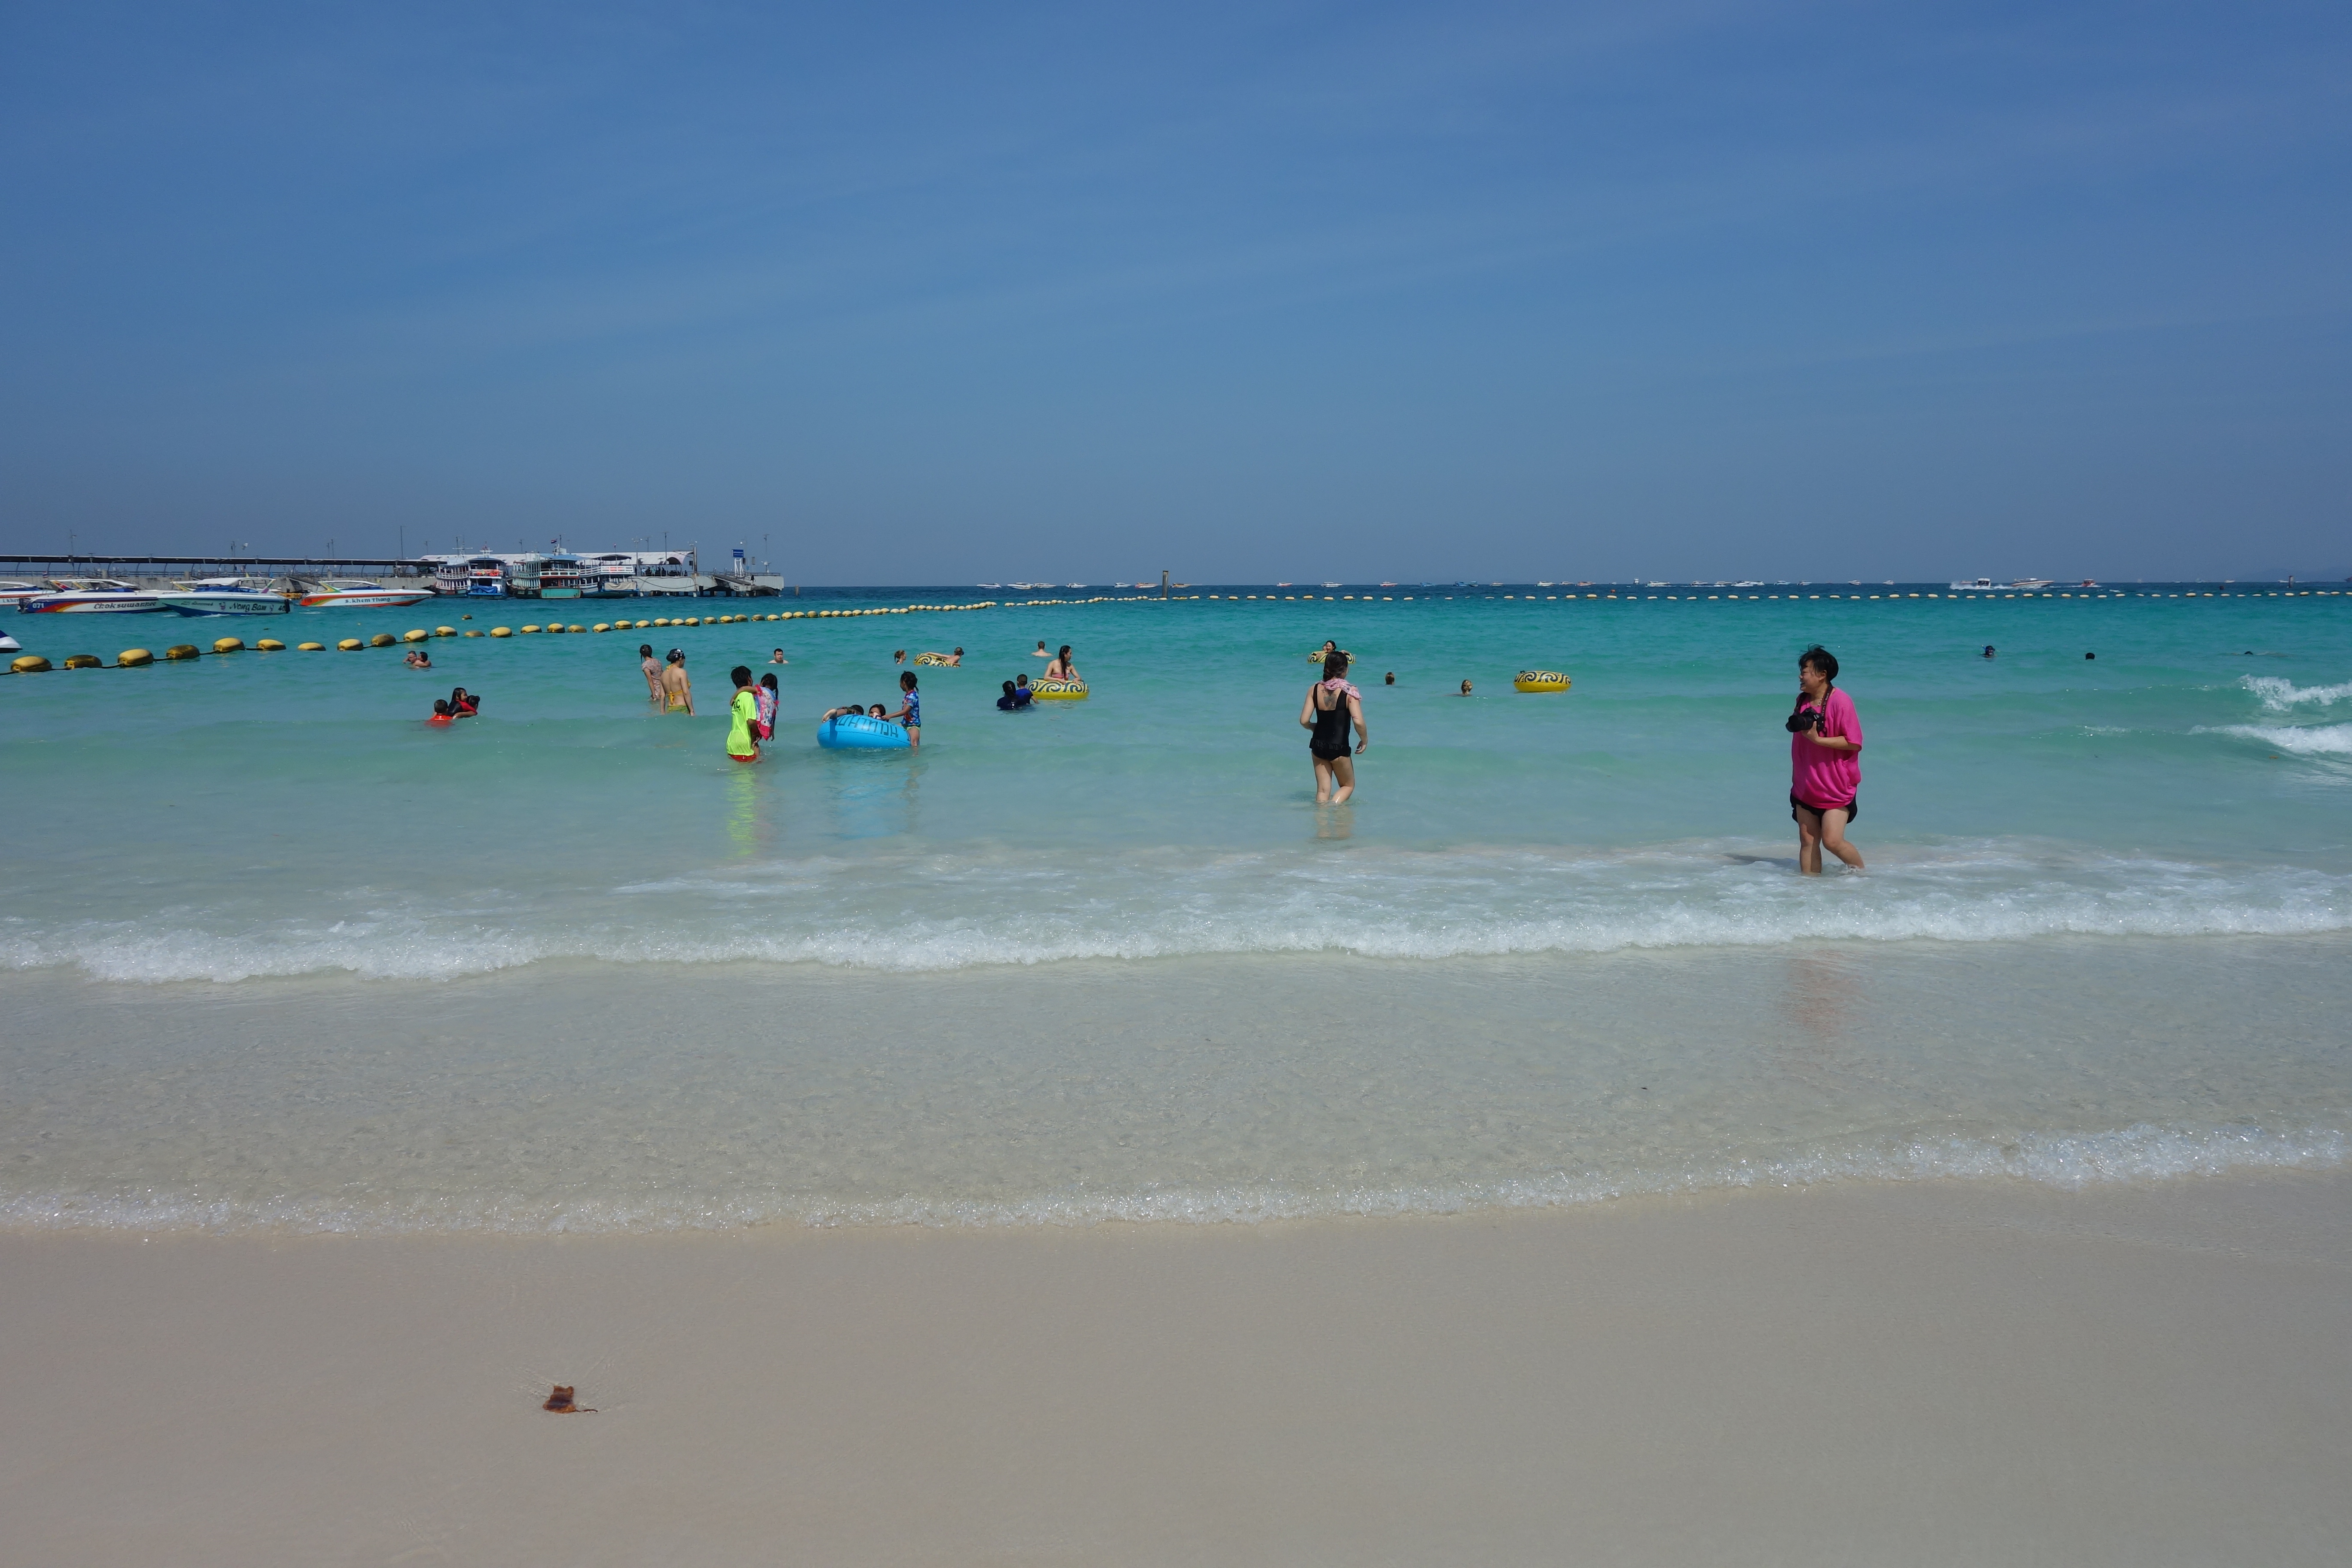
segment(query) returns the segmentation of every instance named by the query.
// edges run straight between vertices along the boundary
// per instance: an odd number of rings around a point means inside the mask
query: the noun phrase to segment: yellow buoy
[[[702,624],[702,618],[698,616],[686,617],[683,624],[689,626],[698,626]]]
[[[201,655],[201,650],[194,645],[189,644],[173,645],[166,649],[164,656],[166,659],[174,661],[198,658]]]
[[[44,657],[37,655],[22,655],[11,660],[11,672],[18,674],[46,672],[51,668],[49,661]]]
[[[262,651],[283,651],[286,646],[279,640],[269,638],[262,638],[256,645],[257,649]]]
[[[1088,697],[1088,688],[1083,680],[1066,680],[1041,679],[1032,683],[1031,689],[1035,699],[1045,700],[1077,700]]]
[[[379,633],[373,636],[369,640],[370,646],[379,647],[394,646],[399,639],[387,633]]]
[[[522,634],[535,634],[541,632],[541,626],[537,624],[527,624],[519,628]]]
[[[592,629],[596,633],[605,633],[613,629],[612,626],[608,623],[596,623]]]
[[[478,630],[469,628],[463,631],[460,635],[464,637],[473,638],[481,637],[486,634]]]
[[[64,668],[68,669],[102,668],[102,661],[96,656],[85,654],[70,655],[65,661]]]
[[[656,617],[651,624],[657,628],[667,626],[671,623],[667,617]]]
[[[509,637],[513,635],[511,629],[504,626],[490,627],[489,636],[495,638]]]
[[[584,633],[587,628],[578,624],[573,624],[565,628],[569,633]]]
[[[457,635],[457,628],[447,626],[438,626],[434,628],[434,636],[440,637],[449,637]]]
[[[233,637],[224,637],[215,640],[212,650],[215,654],[225,654],[243,650],[246,645],[239,638]]]
[[[550,623],[543,629],[547,634],[562,634],[567,629],[562,623]],[[527,631],[533,628],[524,627]]]
[[[324,644],[314,641],[305,641],[298,645],[298,651],[323,651]],[[146,662],[143,655],[138,662]],[[121,662],[129,662],[127,654]]]
[[[339,650],[347,651],[355,651],[362,648],[366,646],[361,639],[354,637],[340,639],[336,645]]]
[[[413,628],[401,635],[400,641],[412,643],[428,640],[432,634],[422,628]]]
[[[1517,673],[1514,680],[1515,689],[1523,692],[1557,692],[1570,689],[1571,682],[1567,675],[1559,671],[1524,670]]]

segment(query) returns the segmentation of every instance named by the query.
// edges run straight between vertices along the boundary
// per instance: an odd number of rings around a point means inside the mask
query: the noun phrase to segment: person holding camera
[[[1837,658],[1816,644],[1799,657],[1800,696],[1784,726],[1791,737],[1792,782],[1790,796],[1791,814],[1800,829],[1799,870],[1809,876],[1822,873],[1823,847],[1851,868],[1864,869],[1864,856],[1845,838],[1845,830],[1858,813],[1859,754],[1863,742],[1862,729],[1851,697],[1832,686],[1839,668]]]

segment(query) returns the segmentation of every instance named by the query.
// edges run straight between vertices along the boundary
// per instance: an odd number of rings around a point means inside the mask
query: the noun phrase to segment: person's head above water
[[[752,673],[747,667],[739,665],[730,669],[730,674],[732,684],[739,689],[752,686]]]
[[[1016,675],[1015,683],[1019,686],[1025,689],[1028,685],[1027,678],[1024,671]]]
[[[887,712],[886,705],[879,703],[873,703],[867,710],[867,716],[877,719],[885,717]]]
[[[1461,682],[1460,690],[1461,694],[1467,695],[1473,692],[1473,682],[1466,679]]]
[[[452,714],[452,704],[446,700],[436,700],[434,706],[434,713],[436,717],[446,718]]]
[[[1392,670],[1386,673],[1384,679],[1384,684],[1391,686],[1395,684],[1395,675]]]
[[[1003,692],[1007,697],[1013,696],[1016,689],[1014,682],[1009,679],[1003,682]]]
[[[1337,648],[1336,639],[1328,639],[1322,647],[1322,651],[1328,654]]]

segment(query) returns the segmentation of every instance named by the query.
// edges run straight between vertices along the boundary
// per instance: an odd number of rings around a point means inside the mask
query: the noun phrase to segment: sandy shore
[[[20,1563],[2340,1563],[2352,1520],[2352,1174],[2200,1181],[2072,1194],[2007,1184],[1861,1187],[1643,1201],[1516,1217],[1208,1227],[1108,1226],[1087,1231],[751,1233],[732,1237],[528,1239],[0,1237],[0,1555]],[[599,1414],[553,1417],[537,1402],[561,1380]]]

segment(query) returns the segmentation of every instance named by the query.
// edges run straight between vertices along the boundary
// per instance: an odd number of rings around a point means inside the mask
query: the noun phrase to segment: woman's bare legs
[[[1820,845],[1851,868],[1863,870],[1864,863],[1862,854],[1844,837],[1849,814],[1844,808],[1833,808],[1821,815]],[[1818,848],[1815,853],[1814,868],[1817,872],[1821,867]]]
[[[1822,851],[1825,847],[1850,868],[1862,869],[1865,866],[1862,855],[1843,836],[1849,815],[1844,808],[1835,808],[1822,814],[1800,808],[1796,815],[1800,834],[1799,868],[1801,874],[1819,875],[1822,869]]]
[[[1316,783],[1316,802],[1318,805],[1330,804],[1333,790],[1332,763],[1324,758],[1315,757],[1312,762]]]
[[[1346,802],[1352,794],[1355,784],[1352,757],[1343,756],[1330,760],[1328,765],[1337,786],[1330,797],[1330,804],[1336,805]]]

